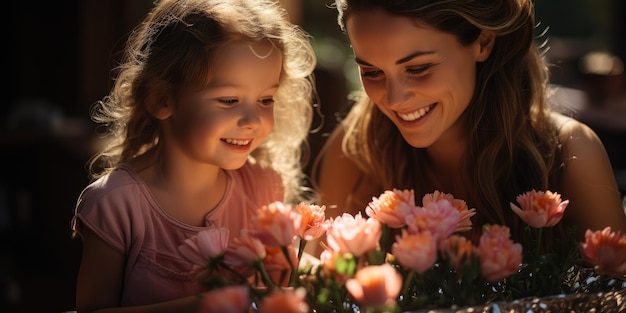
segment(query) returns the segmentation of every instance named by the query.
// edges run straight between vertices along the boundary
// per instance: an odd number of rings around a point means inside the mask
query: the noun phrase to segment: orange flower
[[[612,232],[610,227],[606,227],[601,231],[595,231],[587,230],[585,234],[585,242],[580,245],[581,256],[586,261],[593,265],[596,272],[602,274],[623,278],[626,277],[626,234],[622,235],[620,231]]]
[[[294,289],[288,288],[286,289],[275,289],[260,302],[258,312],[261,313],[305,313],[309,312],[309,307],[305,300],[306,298],[306,290],[303,288]]]
[[[399,264],[406,268],[412,269],[420,273],[423,273],[433,266],[437,257],[437,252],[435,240],[428,231],[412,234],[403,229],[401,236],[397,236],[396,241],[392,247],[392,253]]]
[[[244,286],[229,286],[202,294],[202,300],[200,304],[199,313],[236,313],[247,312],[251,304],[248,287]]]
[[[291,205],[278,201],[262,206],[258,211],[258,215],[255,220],[254,227],[250,232],[256,237],[260,239],[264,244],[272,246],[286,246],[291,244],[296,235],[296,230],[300,228],[302,217],[299,213],[294,212]]]
[[[559,193],[554,193],[549,190],[545,192],[533,190],[517,196],[517,202],[521,205],[521,209],[512,203],[510,203],[511,209],[529,225],[536,228],[549,227],[556,225],[561,219],[563,217],[564,211],[570,200],[561,201],[561,197]]]
[[[476,214],[476,208],[469,209],[465,201],[460,199],[456,199],[452,194],[447,193],[443,193],[435,189],[434,193],[429,193],[425,195],[422,200],[422,204],[425,206],[430,203],[435,202],[444,199],[450,201],[451,205],[460,213],[460,218],[458,227],[455,231],[460,232],[468,231],[472,229],[472,223],[470,218]]]
[[[344,253],[350,253],[357,257],[364,255],[364,254],[377,248],[382,232],[380,222],[372,218],[364,219],[359,211],[355,217],[347,213],[332,220],[327,232],[327,242],[329,247],[334,251]]]
[[[516,272],[522,260],[522,246],[519,244],[515,244],[510,239],[510,232],[508,227],[497,225],[486,225],[478,247],[478,253],[480,257],[481,265],[481,273],[489,282],[497,282]]]
[[[326,231],[325,211],[326,207],[324,206],[312,205],[308,205],[304,203],[300,203],[294,207],[294,211],[300,214],[302,218],[299,229],[297,229],[297,234],[302,238],[307,241],[316,239],[322,236]]]
[[[473,243],[466,238],[458,235],[451,235],[451,236],[442,241],[439,248],[441,252],[443,258],[448,260],[451,265],[457,273],[461,273],[464,266],[469,263],[476,253],[475,248],[472,244]]]
[[[406,216],[411,213],[411,208],[415,206],[414,195],[414,190],[405,190],[401,191],[397,189],[393,189],[392,191],[386,191],[377,198],[374,196],[366,209],[366,214],[370,217],[377,219],[380,222],[387,225],[392,228],[398,228],[403,227],[406,223]]]
[[[366,307],[375,308],[382,308],[390,306],[395,306],[395,302],[402,286],[402,277],[390,264],[384,263],[385,264],[367,266],[357,271],[355,277],[347,281],[345,286],[348,291],[354,298],[358,302]]]

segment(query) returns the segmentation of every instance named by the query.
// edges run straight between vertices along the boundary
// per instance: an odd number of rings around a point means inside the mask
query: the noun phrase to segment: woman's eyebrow
[[[424,55],[433,54],[436,52],[432,51],[417,51],[413,53],[396,61],[395,64],[398,65],[405,63],[415,58]],[[355,57],[355,62],[362,65],[369,66],[373,66],[373,65],[357,57]]]
[[[431,54],[433,54],[436,52],[432,51],[417,51],[407,56],[396,61],[396,65],[401,65],[399,64],[405,63],[419,56]]]

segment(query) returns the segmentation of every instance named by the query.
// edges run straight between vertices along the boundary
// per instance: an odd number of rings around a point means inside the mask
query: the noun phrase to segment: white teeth
[[[250,140],[244,140],[230,139],[226,138],[228,139],[224,139],[224,141],[230,144],[238,145],[240,146],[244,146],[250,143],[252,141]]]
[[[398,113],[398,115],[402,120],[407,121],[414,121],[420,118],[430,111],[432,109],[433,105],[423,108],[421,108],[413,112],[406,114]]]

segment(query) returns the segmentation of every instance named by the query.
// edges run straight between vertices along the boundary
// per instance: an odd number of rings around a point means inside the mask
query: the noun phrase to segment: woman
[[[620,203],[620,195],[604,147],[594,132],[582,123],[550,111],[547,96],[548,75],[535,39],[537,39],[532,0],[473,1],[391,0],[336,0],[341,30],[346,32],[354,52],[365,94],[354,106],[330,138],[318,160],[315,174],[322,203],[328,207],[327,216],[364,211],[371,198],[391,188],[414,189],[418,206],[424,194],[439,190],[466,201],[469,207],[478,210],[472,220],[474,227],[469,236],[476,239],[485,223],[509,225],[514,240],[519,241],[524,224],[509,208],[517,195],[533,189],[557,192],[570,201],[563,220],[553,235],[564,234],[564,227],[576,226],[577,239],[582,239],[586,229],[598,230],[610,225],[613,230],[626,231],[626,217]]]

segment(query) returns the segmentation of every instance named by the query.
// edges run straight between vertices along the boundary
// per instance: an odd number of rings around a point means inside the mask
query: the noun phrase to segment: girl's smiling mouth
[[[226,144],[227,144],[227,146],[236,151],[248,151],[251,146],[251,144],[253,140],[251,139],[244,139],[224,138],[219,139]]]

